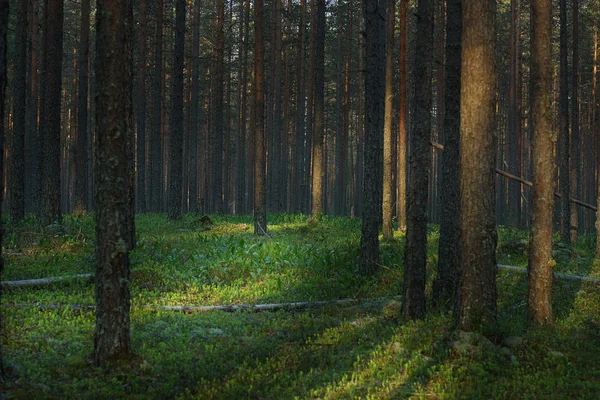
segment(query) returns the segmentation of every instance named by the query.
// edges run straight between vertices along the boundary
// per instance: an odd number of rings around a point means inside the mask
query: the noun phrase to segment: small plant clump
[[[595,398],[600,391],[600,291],[594,283],[555,280],[553,292],[554,326],[527,330],[526,321],[526,275],[501,269],[498,274],[499,316],[497,323],[482,332],[455,332],[451,311],[430,311],[423,320],[409,321],[401,317],[403,234],[381,245],[381,268],[372,279],[358,275],[359,220],[324,216],[314,219],[301,215],[269,215],[269,237],[252,236],[252,217],[212,216],[187,216],[180,220],[166,222],[165,215],[150,214],[137,217],[137,248],[131,253],[132,267],[131,336],[134,358],[97,369],[91,362],[95,319],[93,282],[84,279],[64,281],[38,287],[13,288],[6,292],[3,308],[4,322],[2,338],[8,379],[0,390],[0,398],[165,398],[224,399],[247,398],[283,399],[384,398],[531,398]],[[94,271],[94,220],[88,213],[64,218],[63,225],[38,228],[35,218],[7,227],[5,280],[20,280],[90,273]],[[557,250],[555,272],[600,277],[589,238],[582,236],[567,255]],[[237,305],[327,301],[352,298],[348,302],[293,309],[283,307],[261,312],[245,310],[184,313],[168,310],[169,306]],[[527,267],[526,232],[499,229],[498,264]],[[428,292],[434,277],[439,234],[436,226],[429,227],[428,270]]]

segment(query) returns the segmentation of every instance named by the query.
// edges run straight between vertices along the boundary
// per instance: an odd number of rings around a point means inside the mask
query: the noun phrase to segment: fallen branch
[[[391,296],[391,297],[356,299],[349,298],[345,299],[337,300],[306,302],[277,303],[271,304],[251,304],[229,305],[197,306],[152,306],[146,305],[138,307],[132,307],[133,310],[156,311],[169,311],[187,313],[193,313],[217,311],[231,312],[242,311],[248,311],[255,312],[287,310],[287,311],[322,307],[330,305],[337,305],[379,302],[389,300],[398,299],[402,296]],[[91,311],[95,310],[95,305],[72,305],[50,304],[9,304],[6,306],[20,308],[37,308],[43,310],[54,310],[63,309],[67,307],[74,311]]]
[[[496,168],[495,172],[500,175],[529,187],[533,187],[533,183],[515,175],[509,173],[503,170]],[[597,207],[593,205],[571,197],[569,197],[570,202],[576,204],[594,211],[598,211]],[[444,151],[444,146],[434,141],[430,140],[430,145],[435,148],[441,151]],[[562,198],[562,194],[555,192],[554,196],[558,198]]]
[[[79,274],[77,275],[71,275],[39,279],[24,280],[12,281],[7,281],[1,282],[2,287],[7,289],[20,287],[37,286],[46,286],[58,282],[62,281],[66,281],[78,279],[92,279],[94,274]]]
[[[584,281],[593,283],[596,285],[600,285],[600,279],[593,278],[567,274],[557,273],[553,273],[554,279],[558,278],[563,279],[574,281]],[[498,264],[498,268],[501,269],[519,272],[522,273],[527,273],[527,268],[525,268],[514,266],[502,265]]]

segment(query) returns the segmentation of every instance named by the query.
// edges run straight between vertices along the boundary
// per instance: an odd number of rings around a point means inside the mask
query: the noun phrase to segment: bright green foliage
[[[341,218],[322,217],[316,220],[297,215],[269,216],[269,237],[254,237],[251,217],[211,217],[212,223],[190,215],[176,222],[166,222],[164,215],[143,215],[137,219],[139,247],[132,253],[132,345],[136,355],[130,364],[113,365],[105,372],[90,365],[94,324],[94,313],[70,310],[69,304],[93,305],[93,286],[84,281],[8,291],[5,302],[6,329],[3,333],[7,363],[15,378],[1,393],[20,398],[274,398],[420,398],[426,395],[435,398],[594,398],[600,388],[600,291],[595,285],[556,281],[554,291],[555,326],[550,328],[526,331],[526,280],[523,274],[499,272],[499,324],[484,332],[492,344],[474,351],[457,347],[450,314],[429,314],[424,320],[413,322],[391,315],[389,302],[383,301],[297,311],[182,314],[138,310],[141,305],[195,305],[278,302],[395,296],[401,292],[402,235],[381,246],[383,266],[375,277],[367,279],[357,274],[360,221]],[[65,217],[61,226],[38,229],[32,220],[8,228],[6,280],[38,278],[93,271],[93,221],[90,216]],[[600,265],[593,265],[593,238],[583,237],[570,252],[556,247],[557,271],[600,277]],[[526,266],[527,240],[522,232],[500,229],[499,258],[501,264]],[[428,257],[428,293],[437,259],[438,228],[430,227]],[[9,304],[61,304],[59,310],[41,310],[34,307],[16,308]],[[522,343],[505,350],[502,346],[504,337],[522,336]]]

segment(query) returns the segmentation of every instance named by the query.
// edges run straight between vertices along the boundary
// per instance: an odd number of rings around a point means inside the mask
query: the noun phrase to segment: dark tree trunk
[[[302,195],[302,211],[306,213],[310,212],[311,188],[311,175],[312,161],[313,156],[312,152],[313,148],[312,144],[314,128],[314,114],[315,92],[316,85],[315,82],[316,44],[317,7],[316,0],[311,0],[311,10],[310,23],[311,29],[309,49],[309,61],[307,81],[307,85],[306,136],[304,152],[305,156],[304,161],[304,168],[303,183],[304,189]]]
[[[581,172],[582,168],[581,163],[581,158],[579,108],[579,12],[579,0],[572,0],[572,25],[573,33],[572,42],[573,50],[572,59],[572,72],[571,76],[572,82],[571,105],[571,141],[570,152],[571,156],[570,163],[570,196],[574,198],[581,199]],[[579,223],[577,207],[571,207],[570,214],[570,239],[572,243],[577,241]]]
[[[508,129],[509,159],[508,161],[510,172],[517,176],[521,176],[520,159],[521,146],[519,105],[520,101],[518,90],[520,78],[519,72],[520,52],[520,0],[511,0],[510,54],[509,92]],[[509,220],[512,226],[519,226],[521,214],[521,185],[517,182],[513,181],[509,181]]]
[[[225,212],[223,201],[223,163],[224,141],[225,132],[223,124],[224,104],[224,20],[225,16],[224,12],[225,4],[225,0],[218,0],[217,5],[217,28],[215,72],[214,79],[215,86],[214,95],[214,143],[213,156],[214,162],[212,166],[212,194],[215,210],[219,213]]]
[[[325,81],[324,77],[325,43],[325,0],[316,0],[316,20],[315,57],[315,74],[314,107],[313,154],[312,204],[312,216],[317,217],[323,214],[324,187],[323,182],[323,177],[325,165],[324,158],[324,136],[325,132],[324,115],[325,107],[324,100]]]
[[[90,21],[90,0],[82,0],[81,13],[81,34],[79,48],[78,73],[79,71],[77,93],[78,97],[77,106],[77,129],[75,151],[76,151],[75,164],[75,180],[74,184],[75,206],[75,211],[82,211],[87,209],[88,181],[88,165],[89,161],[88,152],[88,101],[89,53]]]
[[[270,130],[272,137],[270,138],[271,150],[268,172],[269,178],[271,185],[269,192],[270,203],[274,212],[278,212],[282,210],[282,194],[284,190],[281,186],[284,172],[281,163],[282,119],[282,109],[281,84],[282,68],[281,55],[282,43],[281,20],[281,0],[275,0],[273,6],[273,33],[272,56],[273,76],[272,83],[273,89],[271,99],[272,109],[272,126]]]
[[[96,326],[93,357],[95,365],[102,365],[109,360],[128,358],[131,352],[130,337],[130,266],[128,252],[130,203],[128,197],[128,191],[123,188],[131,183],[128,155],[128,142],[133,130],[132,106],[131,102],[132,68],[131,48],[133,12],[130,0],[114,0],[105,5],[105,0],[97,0],[97,60],[96,77],[98,84],[96,115],[97,138],[96,147],[96,171],[97,187],[96,198],[97,238],[96,259]]]
[[[172,114],[170,159],[170,171],[169,209],[168,216],[172,221],[181,217],[182,198],[183,138],[183,120],[184,116],[183,109],[184,75],[184,56],[185,34],[186,0],[177,0],[176,5],[175,40],[173,72]]]
[[[460,233],[460,179],[459,164],[460,156],[459,152],[460,134],[460,96],[456,95],[461,92],[462,10],[462,0],[447,0],[447,31],[445,55],[445,77],[444,100],[445,104],[444,127],[445,143],[442,158],[442,175],[440,235],[437,276],[433,285],[433,299],[439,303],[446,303],[452,301],[455,297],[458,280]]]
[[[305,97],[305,45],[306,25],[305,21],[306,13],[306,0],[301,0],[300,8],[298,46],[298,56],[296,68],[297,90],[296,136],[296,158],[295,173],[292,177],[290,188],[296,193],[291,198],[291,208],[293,212],[297,212],[302,211],[302,200],[304,172],[305,142],[306,127],[305,122],[306,101]]]
[[[398,231],[406,231],[406,201],[407,195],[406,191],[407,169],[406,159],[407,151],[407,143],[406,139],[407,127],[407,88],[408,80],[407,67],[408,29],[407,12],[409,0],[400,0],[400,26],[399,49],[399,115],[398,156],[398,164],[397,169],[398,173],[397,184],[398,189],[397,194],[397,209]]]
[[[39,151],[38,124],[39,96],[39,82],[38,78],[39,58],[39,5],[38,0],[31,0],[30,7],[30,47],[28,87],[26,128],[27,132],[25,147],[26,151],[25,156],[26,173],[25,184],[25,203],[26,211],[33,212],[37,212],[38,208],[38,201],[39,189],[37,175],[40,160],[38,156]]]
[[[0,121],[4,121],[6,98],[7,76],[7,49],[8,47],[7,38],[9,7],[9,0],[0,0]],[[5,126],[3,122],[0,122],[0,149],[4,149],[5,137]],[[5,374],[3,359],[2,344],[0,340],[0,378],[4,380]],[[0,176],[4,177],[4,151],[0,152]],[[4,267],[2,258],[1,245],[0,247],[0,280],[1,280]],[[0,219],[0,243],[2,242],[3,230],[1,218]],[[0,179],[0,193],[4,193],[4,188],[3,179]],[[0,196],[0,217],[1,215],[3,196]],[[2,300],[2,289],[0,285],[0,303]],[[0,313],[0,320],[2,320]]]
[[[432,104],[432,79],[434,8],[432,0],[419,0],[418,5],[417,37],[419,49],[416,54],[415,65],[416,75],[414,81],[414,106],[411,139],[410,172],[407,201],[407,229],[404,265],[403,302],[403,314],[410,318],[419,318],[425,313],[425,288],[427,249],[427,213],[429,173],[431,162],[431,151],[429,145],[429,141],[431,137],[431,124],[430,111]]]
[[[387,0],[386,40],[387,40],[386,46],[385,91],[385,104],[383,158],[384,167],[383,178],[383,201],[382,205],[383,215],[383,239],[388,240],[393,237],[393,230],[392,221],[393,217],[392,196],[393,187],[392,172],[392,153],[393,101],[393,55],[395,16],[395,4],[394,0]]]
[[[27,82],[26,78],[28,21],[28,0],[21,0],[18,5],[17,12],[17,25],[14,61],[14,84],[13,107],[14,112],[13,121],[12,141],[10,155],[11,164],[10,183],[10,216],[11,222],[16,223],[24,219],[25,209],[24,195],[25,188],[24,184],[25,180],[25,150],[26,116]],[[0,123],[4,123],[1,119]]]
[[[198,160],[198,139],[200,134],[199,117],[200,112],[199,95],[199,88],[200,60],[199,56],[200,36],[200,0],[194,0],[193,11],[193,31],[192,66],[190,116],[190,169],[189,173],[190,211],[194,213],[199,210],[198,197]]]
[[[43,175],[41,189],[42,196],[41,213],[41,223],[47,225],[57,222],[61,223],[61,184],[60,171],[61,117],[62,63],[63,19],[63,0],[44,0],[48,3],[46,7],[48,16],[45,28],[46,43],[45,52],[45,87],[44,138],[42,150],[44,154],[43,159]]]
[[[552,64],[552,0],[532,0],[531,7],[531,64],[533,129],[533,198],[528,273],[528,320],[534,324],[552,324],[552,306],[551,302],[553,257],[552,252],[553,218],[554,208],[554,161],[553,150],[554,144],[552,124],[552,100],[553,94],[552,81],[553,77]]]
[[[146,94],[146,67],[147,13],[147,0],[139,0],[139,29],[138,36],[139,54],[138,67],[137,108],[137,208],[139,212],[145,212],[147,208],[146,197]]]
[[[379,260],[379,243],[378,236],[382,221],[383,156],[383,129],[385,82],[385,28],[386,2],[382,0],[364,0],[365,20],[365,44],[367,62],[365,76],[365,105],[364,170],[362,210],[362,221],[359,268],[362,274],[371,274],[375,273]]]
[[[150,162],[152,183],[150,188],[152,196],[151,207],[152,211],[156,212],[160,212],[162,208],[161,200],[162,188],[162,160],[161,143],[162,121],[162,97],[163,65],[163,36],[164,0],[156,0],[155,6],[156,10],[155,42],[154,57],[153,88],[153,108],[151,124],[151,141]]]
[[[348,169],[347,165],[348,161],[348,139],[350,124],[350,111],[351,101],[350,97],[351,63],[353,47],[352,45],[353,39],[353,16],[352,5],[349,1],[347,15],[346,52],[344,76],[344,100],[342,120],[342,126],[340,142],[341,150],[339,162],[339,170],[338,179],[340,188],[338,193],[339,199],[339,213],[343,216],[347,216],[347,180]]]
[[[570,246],[570,226],[571,206],[569,198],[570,196],[570,166],[569,123],[568,66],[567,7],[566,0],[560,0],[560,73],[559,80],[560,84],[559,91],[559,126],[560,148],[560,192],[562,196],[561,201],[560,233],[561,241]]]
[[[461,330],[471,331],[495,322],[497,293],[496,286],[496,252],[497,236],[495,220],[495,147],[496,143],[495,126],[496,92],[495,52],[495,0],[463,0],[463,30],[462,43],[460,159],[461,165],[460,179],[461,185],[461,247],[460,251],[461,263],[460,285],[457,306],[458,323]]]
[[[266,161],[264,121],[264,45],[264,9],[263,0],[255,0],[254,7],[255,43],[255,71],[254,75],[255,85],[255,111],[256,113],[254,131],[255,162],[254,169],[254,235],[266,235],[267,231],[267,224],[266,195],[265,190],[266,176]]]

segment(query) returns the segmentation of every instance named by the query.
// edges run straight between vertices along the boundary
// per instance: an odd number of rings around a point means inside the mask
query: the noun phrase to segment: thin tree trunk
[[[406,138],[407,126],[407,96],[408,78],[407,69],[408,27],[407,12],[409,0],[400,0],[400,26],[399,49],[399,120],[398,147],[398,162],[397,169],[398,173],[397,184],[397,207],[398,231],[406,231],[406,201],[407,195],[406,191],[407,169],[406,157],[407,153],[407,142]]]
[[[339,207],[338,212],[343,216],[347,216],[347,188],[348,138],[350,122],[350,108],[351,104],[350,93],[350,76],[353,36],[353,11],[352,5],[348,1],[347,20],[346,47],[346,52],[344,78],[344,100],[342,121],[341,144],[341,150],[339,162],[339,185],[340,189],[338,194],[339,198]]]
[[[225,133],[223,124],[224,116],[224,93],[223,89],[224,85],[224,20],[225,16],[224,12],[225,4],[225,0],[218,0],[217,5],[217,27],[216,56],[214,81],[215,85],[214,96],[214,126],[213,130],[215,139],[214,143],[213,156],[214,162],[212,166],[213,173],[212,184],[212,196],[215,209],[218,213],[223,213],[225,210],[223,202],[223,165],[224,135]]]
[[[139,27],[138,38],[139,54],[138,67],[137,108],[137,208],[139,212],[145,212],[147,208],[146,199],[146,65],[147,13],[147,0],[139,0]]]
[[[26,174],[25,183],[25,203],[26,211],[35,212],[38,210],[38,198],[39,190],[37,176],[39,160],[37,156],[39,152],[38,129],[39,89],[38,73],[39,63],[39,5],[38,0],[31,0],[30,7],[30,21],[29,25],[30,29],[30,44],[29,48],[30,52],[29,63],[28,86],[27,111],[26,125],[27,133],[25,145],[26,152],[25,155]]]
[[[11,164],[10,183],[11,192],[10,205],[10,218],[12,223],[17,223],[24,219],[25,211],[24,186],[25,176],[25,149],[27,82],[26,77],[28,22],[28,0],[21,0],[18,5],[17,12],[17,27],[15,49],[13,111],[14,109],[12,139],[10,155]]]
[[[306,132],[304,170],[303,182],[304,188],[302,195],[303,199],[303,212],[310,212],[311,188],[311,180],[312,160],[313,156],[312,152],[313,148],[312,144],[314,128],[314,123],[315,83],[316,41],[317,9],[316,0],[311,0],[311,16],[310,23],[311,29],[309,49],[309,61],[307,83],[308,87],[307,100],[307,107]]]
[[[116,0],[105,4],[105,0],[97,0],[97,62],[96,77],[98,84],[98,98],[96,119],[97,137],[96,155],[97,199],[96,216],[97,220],[96,281],[96,326],[93,358],[96,365],[100,366],[110,360],[127,358],[131,355],[130,332],[130,268],[128,252],[130,205],[127,191],[122,186],[131,184],[128,143],[133,127],[131,96],[132,68],[131,48],[133,12],[130,0]]]
[[[383,203],[382,207],[383,213],[383,239],[388,240],[393,237],[393,231],[392,220],[393,216],[392,201],[392,192],[393,188],[392,181],[392,137],[393,115],[393,55],[395,16],[395,4],[394,0],[387,0],[386,41],[385,96],[385,104],[383,156]]]
[[[306,0],[301,0],[300,5],[300,13],[298,41],[298,55],[296,68],[297,90],[296,136],[296,157],[295,174],[292,176],[291,187],[295,194],[291,198],[291,208],[293,212],[297,212],[302,211],[302,199],[304,174],[305,142],[306,127],[305,120],[306,103],[305,94],[305,45],[306,25],[305,21],[306,13]]]
[[[531,7],[531,64],[533,129],[533,140],[532,147],[534,163],[533,168],[533,197],[528,272],[528,319],[533,324],[552,324],[552,312],[551,295],[552,289],[552,269],[554,262],[552,254],[552,242],[554,203],[553,199],[554,183],[554,167],[553,150],[554,144],[552,123],[552,0],[532,0]]]
[[[570,222],[571,208],[569,199],[570,195],[570,165],[569,161],[570,155],[569,135],[568,84],[568,62],[567,15],[567,7],[566,0],[560,0],[560,75],[559,80],[560,84],[559,91],[559,130],[561,154],[560,169],[560,192],[562,196],[561,207],[560,231],[561,241],[570,246]]]
[[[7,74],[7,47],[8,49],[7,37],[9,10],[9,0],[0,0],[0,121],[4,121],[6,98]],[[5,126],[3,122],[0,122],[0,149],[4,149],[5,139]],[[5,372],[2,360],[3,360],[2,344],[0,340],[0,379],[5,379]],[[0,151],[0,177],[4,177],[4,152]],[[0,245],[0,280],[5,266],[2,260],[2,250]],[[0,218],[0,242],[2,241],[3,231],[2,222]],[[0,193],[4,192],[3,180],[0,178]],[[0,217],[1,215],[3,196],[0,196]],[[0,286],[0,303],[2,300],[2,289]],[[0,320],[2,320],[2,316],[0,313]]]
[[[324,169],[326,165],[324,162],[324,137],[325,131],[324,116],[324,97],[325,83],[324,79],[325,39],[325,0],[316,0],[316,28],[315,49],[313,50],[315,54],[315,68],[314,113],[313,148],[312,210],[312,216],[317,217],[323,214],[323,208],[324,192],[323,179]]]
[[[579,108],[579,0],[572,0],[572,24],[573,34],[572,43],[573,59],[571,79],[572,79],[571,110],[572,117],[571,119],[570,176],[570,196],[581,200],[581,158]],[[577,207],[571,207],[570,214],[570,238],[571,242],[577,242],[579,222],[578,217],[579,211]]]
[[[254,7],[255,43],[255,71],[254,76],[256,92],[255,105],[256,114],[254,130],[255,134],[254,139],[255,152],[254,181],[254,235],[267,235],[267,223],[266,218],[267,214],[266,205],[265,181],[266,173],[266,159],[264,127],[264,70],[264,9],[263,0],[255,0]]]
[[[168,216],[170,220],[181,219],[182,193],[182,187],[183,133],[183,117],[184,67],[185,26],[186,12],[186,0],[177,0],[176,5],[175,42],[173,72],[172,117],[171,135],[170,170],[169,211]]]
[[[156,0],[156,15],[155,38],[153,85],[153,109],[151,123],[152,124],[151,151],[150,165],[152,172],[152,179],[151,190],[152,196],[151,207],[153,212],[160,212],[162,208],[161,202],[162,184],[162,160],[161,143],[162,121],[163,53],[163,36],[164,0]]]
[[[495,322],[497,293],[496,286],[496,255],[497,236],[495,218],[495,131],[496,94],[495,49],[495,15],[496,9],[494,0],[463,0],[463,23],[461,75],[461,127],[460,152],[461,170],[460,174],[461,194],[461,272],[457,308],[458,324],[460,329],[470,331]]]
[[[77,96],[78,94],[77,115],[77,124],[75,168],[75,185],[74,190],[76,211],[83,211],[87,209],[88,173],[88,165],[89,161],[88,150],[88,100],[89,54],[90,22],[90,0],[82,0],[81,13],[81,34],[79,46],[79,50],[78,71],[79,70]]]

